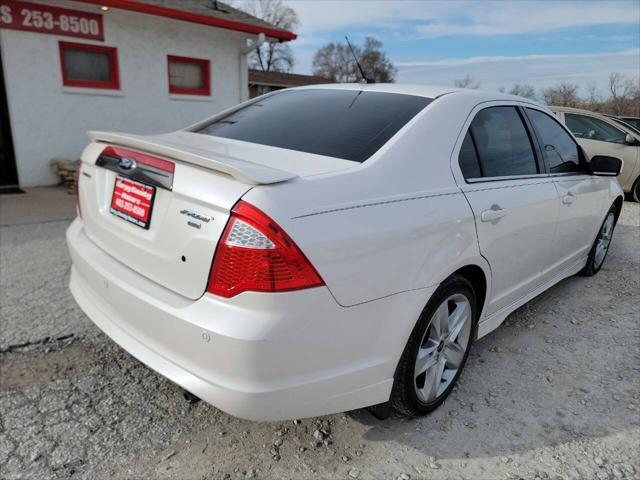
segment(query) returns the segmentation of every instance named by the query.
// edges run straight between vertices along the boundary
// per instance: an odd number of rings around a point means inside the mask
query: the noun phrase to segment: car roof
[[[385,83],[368,84],[364,83],[336,83],[334,84],[323,84],[304,86],[295,88],[295,90],[302,89],[315,89],[320,88],[324,89],[351,90],[392,93],[419,96],[435,99],[444,95],[455,93],[475,97],[480,101],[485,101],[498,100],[526,102],[539,105],[538,102],[526,98],[498,92],[475,89],[467,89],[448,86],[436,85]]]
[[[608,115],[598,112],[591,111],[589,110],[576,108],[572,107],[558,106],[549,106],[548,108],[553,111],[558,111],[583,114],[597,116],[608,116]]]

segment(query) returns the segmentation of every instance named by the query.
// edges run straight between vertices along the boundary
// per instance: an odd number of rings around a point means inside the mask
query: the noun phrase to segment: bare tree
[[[598,90],[597,85],[595,81],[591,81],[587,84],[586,89],[587,94],[586,101],[587,103],[594,104],[600,103],[602,101],[602,97]]]
[[[595,81],[591,81],[587,83],[585,89],[586,95],[581,101],[580,107],[589,110],[598,112],[602,111],[602,109],[605,103],[603,97],[598,89],[597,85]]]
[[[622,115],[628,108],[628,102],[634,98],[638,99],[638,92],[640,89],[637,84],[637,80],[627,78],[622,74],[618,72],[612,72],[609,76],[609,91],[611,95],[611,107],[612,105],[614,115]]]
[[[586,96],[582,97],[578,95],[578,85],[565,83],[543,90],[541,96],[544,102],[550,105],[567,106],[582,108],[588,110],[622,116],[640,116],[640,84],[638,78],[628,78],[619,73],[614,72],[610,74],[607,91],[608,95],[604,96],[600,93],[595,82],[589,82],[585,88]]]
[[[527,84],[521,84],[516,83],[512,87],[509,92],[510,94],[532,99],[536,99],[537,97],[535,87],[531,85]]]
[[[575,107],[579,105],[580,99],[577,94],[578,88],[577,84],[563,83],[555,87],[550,87],[542,91],[542,97],[545,103],[549,105]]]
[[[319,49],[314,55],[312,63],[313,74],[319,76],[324,77],[330,80],[341,83],[353,82],[357,80],[357,72],[355,63],[353,61],[352,55],[347,45],[339,43],[332,42]]]
[[[380,83],[387,83],[394,82],[397,71],[395,67],[382,50],[382,42],[372,37],[366,37],[364,47],[361,52],[357,52],[359,61],[367,77],[372,79]]]
[[[299,24],[299,20],[295,10],[287,6],[280,0],[255,0],[251,2],[245,2],[244,8],[248,13],[269,23],[279,28],[290,31],[294,30]],[[256,49],[249,57],[249,67],[266,71],[274,71],[287,72],[291,70],[294,64],[294,57],[291,48],[287,43],[269,42]]]
[[[460,79],[454,80],[454,86],[458,88],[478,89],[480,86],[480,82],[477,81],[467,74],[464,78]]]
[[[613,72],[609,76],[608,88],[604,95],[599,90],[595,81],[588,82],[584,88],[585,96],[580,96],[578,84],[564,83],[542,90],[537,95],[533,86],[525,84],[514,84],[509,93],[529,98],[538,99],[549,105],[576,107],[597,112],[615,115],[640,117],[640,79],[636,77],[630,79],[621,73]],[[505,93],[505,88],[501,86],[498,91]],[[473,82],[472,78],[462,80]]]
[[[360,80],[361,76],[349,47],[345,44],[332,42],[319,49],[315,54],[313,58],[312,68],[314,75],[321,76],[337,82],[354,82]],[[364,47],[353,46],[354,52],[367,77],[377,82],[394,82],[397,70],[382,49],[382,42],[372,37],[366,37]]]

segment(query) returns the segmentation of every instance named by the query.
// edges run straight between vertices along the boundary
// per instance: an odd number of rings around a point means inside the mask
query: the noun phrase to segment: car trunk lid
[[[112,256],[142,275],[188,298],[198,299],[204,292],[217,243],[227,222],[231,209],[238,199],[256,183],[271,183],[294,178],[295,174],[220,156],[208,157],[202,152],[127,136],[101,135],[85,149],[82,159],[82,171],[79,182],[79,199],[86,232],[91,240]],[[118,168],[119,160],[137,155],[125,156],[127,152],[145,155],[162,163],[154,165],[171,169],[171,173],[138,161],[137,168],[127,169]],[[143,215],[136,216],[134,211],[113,210],[118,199],[124,202],[122,208],[141,200],[140,208],[150,210],[149,222],[142,222]]]
[[[82,154],[82,171],[79,181],[79,200],[86,233],[90,239],[108,253],[138,273],[188,298],[197,299],[204,293],[216,248],[234,205],[252,186],[290,181],[298,177],[349,167],[354,163],[335,159],[328,162],[312,155],[180,131],[165,135],[141,136],[109,132],[90,132],[91,142]],[[135,214],[136,202],[141,202],[139,208],[150,211],[150,218]],[[136,165],[128,169],[130,161]],[[134,210],[125,210],[133,205]]]

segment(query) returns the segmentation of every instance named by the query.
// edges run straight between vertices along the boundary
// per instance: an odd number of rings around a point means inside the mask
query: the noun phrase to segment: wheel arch
[[[484,317],[484,312],[488,303],[491,287],[491,270],[489,265],[483,257],[479,256],[474,256],[465,259],[464,263],[459,263],[452,266],[451,270],[443,273],[439,282],[428,289],[429,293],[420,299],[420,312],[426,307],[441,284],[445,282],[454,275],[459,275],[466,279],[471,285],[476,295],[477,307],[477,314],[474,341],[477,337],[477,325],[479,325]],[[412,331],[419,319],[420,313],[418,317],[408,325],[408,329],[403,336],[404,340],[402,344],[402,349],[406,344]]]
[[[483,268],[475,264],[469,264],[459,268],[449,276],[456,275],[461,276],[471,283],[476,296],[477,306],[476,333],[477,336],[477,326],[481,321],[486,303],[489,286],[489,280]]]
[[[620,215],[623,205],[624,200],[622,196],[617,196],[612,204],[615,206],[616,212],[616,223]]]
[[[476,322],[471,331],[470,342],[475,341],[477,337],[477,327],[482,317],[482,313],[485,307],[491,279],[489,265],[482,261],[482,256],[477,263],[469,263],[459,266],[442,280],[431,294],[429,299],[411,332],[396,365],[394,373],[394,382],[388,405],[375,406],[384,408],[387,416],[389,406],[403,415],[416,415],[418,411],[415,407],[405,401],[407,384],[406,379],[406,373],[412,364],[406,358],[413,358],[412,349],[416,349],[415,334],[416,330],[423,322],[426,309],[441,289],[450,285],[448,281],[462,277],[470,284],[475,293],[478,313]],[[447,393],[434,407],[446,398]],[[420,411],[424,414],[432,408]],[[441,299],[447,296],[440,293]],[[468,354],[468,349],[465,355],[465,361]]]

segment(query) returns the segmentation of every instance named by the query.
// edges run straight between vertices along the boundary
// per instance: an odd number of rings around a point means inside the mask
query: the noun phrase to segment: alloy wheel
[[[594,260],[594,266],[599,269],[603,262],[611,242],[612,235],[615,222],[615,218],[613,212],[609,212],[602,226],[597,239]]]
[[[456,376],[464,360],[466,351],[469,344],[472,326],[472,311],[470,303],[466,296],[459,294],[454,294],[441,303],[434,313],[417,352],[414,371],[414,386],[418,398],[425,403],[431,403],[438,399],[447,389]]]

